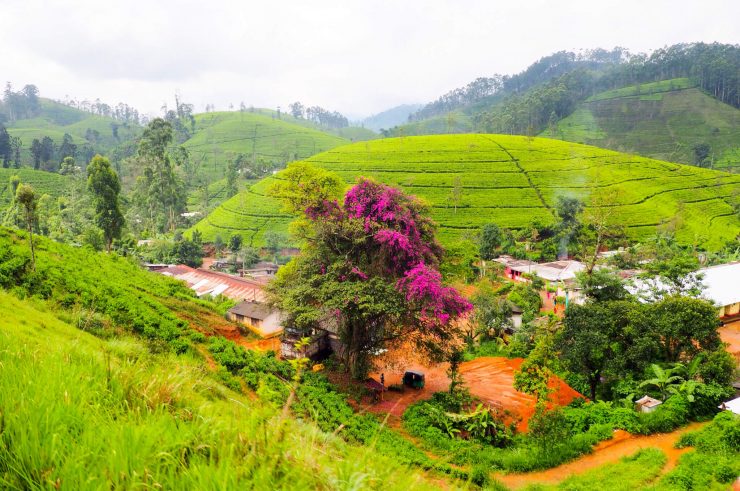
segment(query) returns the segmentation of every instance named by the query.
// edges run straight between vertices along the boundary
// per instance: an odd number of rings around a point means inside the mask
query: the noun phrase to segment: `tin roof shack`
[[[267,304],[248,301],[245,301],[240,303],[228,310],[226,315],[227,319],[234,321],[246,326],[259,335],[266,338],[279,335],[283,332],[282,323],[283,316],[280,311],[274,309]]]
[[[261,261],[249,268],[239,270],[241,275],[251,277],[257,280],[272,279],[279,269],[279,265],[271,262]]]
[[[647,413],[654,411],[658,406],[662,404],[661,401],[645,395],[645,396],[639,399],[635,403],[637,408],[640,412]]]

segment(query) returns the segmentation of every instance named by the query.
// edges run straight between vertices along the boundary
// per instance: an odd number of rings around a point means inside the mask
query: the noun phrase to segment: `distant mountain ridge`
[[[402,104],[368,117],[360,121],[361,126],[377,132],[384,129],[387,130],[395,126],[408,122],[409,116],[422,108],[423,104]]]

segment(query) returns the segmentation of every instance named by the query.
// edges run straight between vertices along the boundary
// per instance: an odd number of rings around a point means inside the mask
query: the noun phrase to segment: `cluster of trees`
[[[492,96],[498,96],[492,102],[509,95],[515,95],[567,73],[576,69],[585,69],[592,70],[621,63],[630,56],[624,48],[616,48],[610,51],[600,49],[590,50],[580,53],[561,51],[542,58],[520,73],[512,76],[498,74],[491,77],[481,77],[464,87],[452,90],[408,117],[411,122],[443,114],[475,103]]]
[[[306,107],[299,101],[289,104],[289,109],[292,116],[298,119],[306,119],[322,126],[335,129],[344,128],[349,126],[349,120],[339,112],[335,111],[329,111],[318,106],[314,106]]]
[[[182,102],[176,94],[175,97],[175,109],[168,109],[166,104],[161,107],[164,114],[164,119],[171,124],[176,136],[175,141],[180,144],[191,138],[195,131],[196,123],[194,116],[194,105]]]
[[[595,266],[599,251],[608,246],[612,247],[623,245],[625,241],[625,232],[610,204],[617,198],[610,191],[594,192],[591,198],[589,208],[585,207],[583,202],[576,198],[567,196],[559,196],[554,210],[558,220],[554,225],[534,222],[517,231],[499,228],[495,223],[487,224],[481,228],[478,238],[478,256],[482,261],[481,266],[485,274],[485,261],[489,261],[504,253],[520,259],[528,258],[544,261],[552,261],[559,257],[576,257],[584,261],[590,271]]]
[[[93,101],[84,100],[80,101],[73,99],[64,99],[66,100],[55,101],[67,106],[96,115],[112,118],[126,125],[145,125],[148,121],[146,116],[139,113],[137,109],[125,103],[120,102],[114,106],[112,106],[97,99]]]
[[[604,268],[580,276],[579,280],[588,298],[585,304],[571,306],[566,312],[562,329],[555,338],[555,347],[561,354],[567,369],[585,381],[593,401],[598,398],[617,399],[642,395],[638,392],[656,385],[662,399],[666,398],[665,385],[672,380],[654,381],[664,375],[666,370],[673,370],[675,377],[680,372],[682,382],[692,381],[683,389],[710,394],[723,394],[733,379],[734,360],[724,349],[717,330],[719,324],[716,309],[712,303],[695,297],[683,289],[683,281],[678,276],[672,279],[677,282],[669,293],[657,296],[652,302],[641,302],[627,293],[619,277]],[[661,277],[662,281],[671,281],[671,274]]]
[[[120,183],[117,175],[106,158],[96,155],[87,167],[87,182],[82,181],[79,170],[71,159],[66,163],[73,181],[69,195],[61,197],[55,200],[48,195],[39,195],[32,186],[22,183],[18,176],[10,176],[10,188],[13,193],[13,198],[8,209],[3,214],[3,224],[25,228],[28,232],[33,263],[34,256],[33,233],[39,233],[63,241],[73,242],[81,238],[86,243],[97,247],[101,242],[110,253],[114,239],[120,239],[124,225],[124,219],[120,206]],[[95,229],[89,228],[94,223]]]
[[[187,198],[185,185],[175,169],[176,165],[186,165],[187,153],[178,151],[179,147],[171,148],[174,136],[171,123],[161,118],[156,118],[147,125],[139,142],[137,154],[129,160],[130,166],[136,169],[138,174],[129,211],[129,224],[134,231],[152,234],[174,231],[181,218],[181,214],[185,211]]]
[[[0,122],[0,158],[3,168],[8,168],[12,166],[18,169],[21,165],[21,160],[20,151],[22,146],[22,142],[20,138],[10,136],[5,126]]]
[[[26,85],[19,91],[14,91],[10,82],[8,82],[4,91],[2,102],[0,106],[0,122],[12,122],[21,119],[32,118],[38,115],[41,110],[40,101],[38,96],[39,90],[35,85]]]

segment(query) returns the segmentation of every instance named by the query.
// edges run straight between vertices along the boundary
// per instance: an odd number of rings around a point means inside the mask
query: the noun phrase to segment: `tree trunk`
[[[33,239],[33,234],[32,225],[30,220],[29,218],[28,223],[29,242],[30,246],[32,263],[32,270],[35,271],[35,255]]]

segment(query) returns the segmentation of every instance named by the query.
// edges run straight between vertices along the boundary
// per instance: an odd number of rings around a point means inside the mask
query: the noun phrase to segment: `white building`
[[[702,282],[706,287],[702,296],[713,302],[719,309],[719,317],[730,317],[740,315],[740,262],[733,263],[719,265],[701,269],[697,272],[703,276]]]

